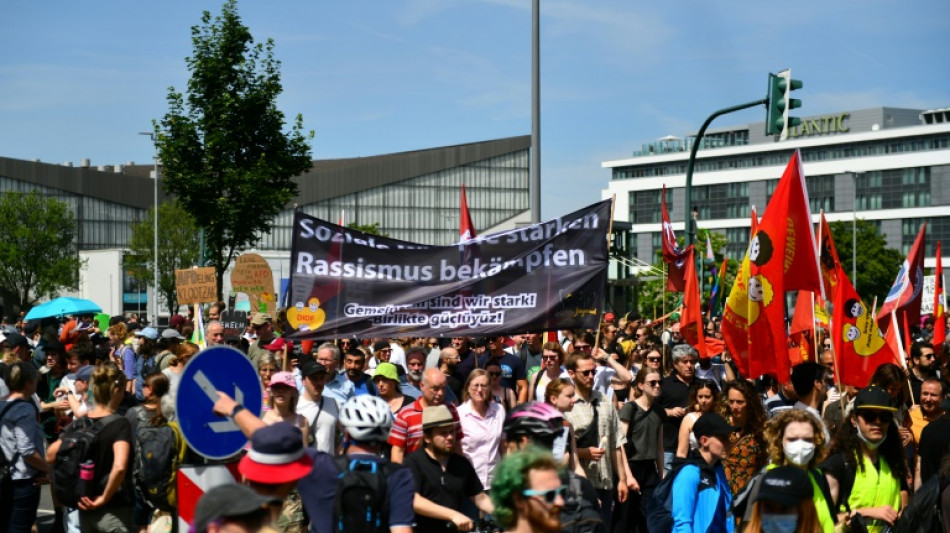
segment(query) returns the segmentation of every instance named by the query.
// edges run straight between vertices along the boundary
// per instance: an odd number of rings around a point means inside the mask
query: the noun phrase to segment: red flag
[[[820,249],[819,254],[819,261],[822,277],[824,298],[833,298],[837,281],[837,276],[838,266],[840,262],[836,247],[828,225],[823,213],[820,215],[818,235]]]
[[[472,222],[467,203],[465,187],[463,183],[461,187],[460,212],[460,241],[464,242],[465,241],[470,240],[476,237],[475,227]]]
[[[935,280],[933,312],[934,324],[934,328],[932,344],[936,350],[938,346],[942,346],[946,339],[946,324],[945,313],[946,299],[944,290],[941,251],[941,244],[938,240],[936,247],[936,257]]]
[[[683,250],[679,249],[666,206],[666,189],[664,184],[662,191],[661,209],[662,213],[662,248],[664,261],[669,265],[667,288],[668,292],[683,292],[685,289],[686,261],[693,247],[692,244]]]
[[[789,359],[792,366],[804,361],[813,361],[818,360],[814,352],[813,335],[815,321],[813,301],[813,293],[806,291],[798,291],[798,295],[794,314],[791,324],[788,343]]]
[[[892,322],[885,335],[885,341],[889,349],[894,356],[897,365],[904,367],[903,361],[906,361],[906,354],[902,343],[900,340],[900,328],[896,320],[896,316],[893,312],[891,315],[883,317],[878,314],[878,321],[884,320]]]
[[[781,382],[788,381],[790,368],[787,352],[785,317],[785,292],[793,290],[821,291],[821,284],[807,191],[799,154],[797,149],[788,164],[764,213],[749,248],[749,267],[748,298],[750,302],[761,306],[759,320],[749,320],[749,343],[755,351],[749,362],[749,377],[758,376],[773,371]]]
[[[878,366],[884,363],[901,364],[872,316],[873,310],[866,306],[839,265],[838,270],[838,288],[835,294],[831,332],[835,353],[839,361],[839,376],[843,384],[866,388],[872,375]]]
[[[694,261],[695,250],[691,247],[686,254],[686,275],[683,300],[683,308],[680,319],[680,327],[683,338],[687,343],[696,348],[702,358],[708,357],[703,325],[700,289]]]
[[[923,281],[924,241],[926,229],[926,222],[921,227],[907,258],[903,263],[891,288],[885,299],[878,316],[880,325],[886,325],[886,316],[895,311],[900,319],[900,315],[905,315],[909,323],[919,323]]]
[[[750,236],[750,241],[757,231],[759,220],[754,205],[751,209],[751,213]]]

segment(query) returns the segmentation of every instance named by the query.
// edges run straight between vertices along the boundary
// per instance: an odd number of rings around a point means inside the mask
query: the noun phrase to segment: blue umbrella
[[[25,320],[30,320],[68,315],[72,315],[93,314],[101,312],[101,307],[91,301],[86,299],[67,297],[60,297],[33,308],[25,315]]]

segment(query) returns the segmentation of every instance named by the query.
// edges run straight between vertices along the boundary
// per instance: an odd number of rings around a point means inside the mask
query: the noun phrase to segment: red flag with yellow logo
[[[900,364],[872,315],[873,310],[864,303],[839,265],[837,274],[838,286],[835,296],[831,330],[831,335],[836,356],[839,362],[839,376],[842,383],[858,387],[866,387],[872,375],[878,366],[884,363]]]
[[[946,339],[946,321],[945,314],[946,300],[943,281],[941,250],[941,244],[938,240],[936,247],[936,258],[935,277],[934,300],[933,310],[934,324],[934,329],[932,343],[936,350],[939,345],[941,348]]]
[[[702,358],[708,357],[707,352],[707,345],[704,336],[700,290],[695,265],[695,248],[690,247],[686,255],[686,271],[683,304],[680,320],[680,327],[682,336],[687,343],[696,348]]]

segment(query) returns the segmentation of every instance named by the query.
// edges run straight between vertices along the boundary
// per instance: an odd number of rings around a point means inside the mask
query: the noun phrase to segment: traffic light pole
[[[685,200],[685,209],[684,216],[685,224],[686,242],[687,246],[694,243],[694,230],[691,226],[691,197],[692,177],[697,151],[705,132],[713,120],[722,115],[749,108],[761,105],[768,105],[769,101],[768,97],[763,99],[718,110],[709,116],[703,124],[698,133],[692,145],[686,171]]]

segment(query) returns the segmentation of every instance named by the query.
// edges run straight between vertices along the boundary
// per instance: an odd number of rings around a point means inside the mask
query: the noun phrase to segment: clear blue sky
[[[610,175],[599,162],[626,157],[643,142],[695,130],[716,109],[764,97],[767,73],[788,67],[805,82],[803,115],[880,106],[920,108],[950,107],[950,70],[948,66],[950,1],[895,2],[891,0],[769,2],[742,0],[687,2],[612,0],[542,0],[542,216],[547,219],[597,200]],[[284,93],[278,104],[289,117],[301,112],[307,129],[315,130],[314,158],[364,156],[530,134],[530,0],[459,0],[243,1],[240,14],[258,41],[273,37],[282,66]],[[201,11],[220,12],[221,1],[189,0],[81,2],[5,0],[0,9],[0,156],[59,163],[89,157],[94,165],[151,161],[152,149],[147,138],[136,135],[165,113],[167,88],[185,89],[188,73],[183,59],[191,53],[190,27],[200,22]],[[764,109],[758,108],[719,119],[714,127],[763,121]]]

